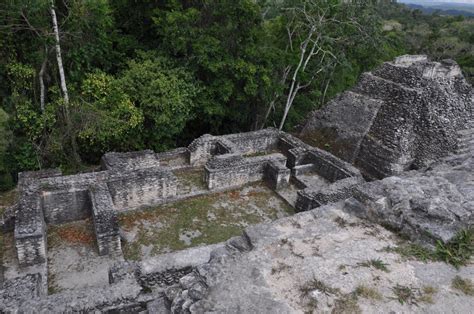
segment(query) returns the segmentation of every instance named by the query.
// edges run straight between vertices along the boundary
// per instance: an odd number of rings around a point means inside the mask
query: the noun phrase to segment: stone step
[[[474,134],[474,128],[468,128],[470,129],[465,129],[458,131],[457,132],[458,135],[463,136],[469,136]]]
[[[472,153],[471,152],[467,153],[461,154],[456,154],[448,156],[442,159],[446,162],[454,161],[457,160],[461,160],[466,159],[472,155]]]
[[[469,148],[461,148],[463,149],[458,149],[454,152],[457,154],[468,154],[466,153],[471,152],[471,149]]]
[[[474,133],[470,133],[472,134],[466,134],[459,136],[459,139],[463,141],[466,140],[470,140],[474,138]]]

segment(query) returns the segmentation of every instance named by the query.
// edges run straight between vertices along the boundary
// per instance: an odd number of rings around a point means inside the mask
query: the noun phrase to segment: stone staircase
[[[462,130],[457,131],[458,137],[458,146],[455,152],[451,155],[443,159],[444,161],[457,163],[464,160],[474,155],[474,115],[468,121],[466,128]]]
[[[474,117],[470,117],[472,118],[468,121],[467,128],[463,130],[461,130],[457,132],[459,137],[458,140],[459,140],[459,144],[457,149],[456,154],[460,155],[473,154],[474,152]]]

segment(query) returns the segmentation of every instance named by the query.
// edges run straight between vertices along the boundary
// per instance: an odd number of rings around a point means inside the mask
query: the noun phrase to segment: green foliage
[[[474,254],[474,228],[465,230],[461,230],[452,240],[447,243],[444,243],[440,241],[437,242],[435,253],[437,259],[441,260],[447,263],[451,264],[457,268],[466,264],[471,258]]]
[[[143,113],[139,109],[135,107],[130,98],[122,89],[119,81],[103,72],[97,71],[98,72],[88,74],[82,84],[81,93],[83,101],[76,112],[77,119],[81,119],[81,129],[78,136],[82,147],[82,153],[91,154],[100,159],[100,155],[109,150],[130,150],[135,148],[132,140],[131,135],[140,131],[143,123]]]
[[[197,118],[193,122],[193,128],[218,133],[247,129],[255,123],[256,115],[265,102],[264,96],[271,83],[272,61],[269,50],[265,50],[263,22],[258,5],[249,0],[226,0],[222,1],[196,1],[192,3],[185,1],[165,1],[154,10],[153,19],[160,48],[171,57],[186,65],[187,69],[191,70],[204,88],[197,99]]]
[[[452,240],[446,243],[438,241],[434,250],[433,251],[416,244],[410,243],[403,244],[395,248],[389,247],[385,248],[386,251],[395,252],[406,258],[414,258],[425,262],[430,261],[442,261],[450,264],[457,268],[467,264],[471,259],[474,254],[474,228],[469,228],[464,230],[460,230]]]
[[[358,263],[359,266],[366,267],[372,267],[376,269],[381,270],[385,272],[390,272],[388,268],[387,269],[388,264],[384,263],[382,260],[378,259],[371,259],[361,263]]]
[[[464,279],[461,277],[457,275],[452,281],[452,286],[453,288],[462,292],[466,295],[470,296],[474,296],[474,283],[469,279]]]
[[[467,79],[472,83],[474,82],[474,19],[460,16],[425,15],[418,10],[411,10],[403,5],[392,4],[380,7],[380,13],[385,20],[385,27],[389,24],[398,23],[400,27],[389,31],[400,38],[407,51],[413,54],[426,54],[435,60],[440,60],[448,58],[457,61],[462,68]]]
[[[18,0],[0,2],[0,104],[4,113],[0,112],[0,131],[7,135],[0,139],[0,180],[8,185],[17,172],[47,167],[59,167],[70,170],[79,168],[78,159],[95,164],[103,153],[110,150],[165,149],[185,144],[204,133],[224,134],[277,125],[282,117],[292,73],[299,61],[299,47],[307,30],[302,7],[312,19],[323,11],[327,19],[317,30],[324,58],[312,58],[307,70],[296,75],[297,80],[311,83],[297,94],[285,127],[290,130],[302,122],[310,111],[323,105],[336,94],[352,86],[360,74],[398,55],[408,53],[429,53],[434,59],[455,58],[472,83],[474,72],[474,19],[424,15],[388,1],[355,1],[351,2],[312,0],[225,0],[219,1],[153,0],[149,1],[109,0],[74,0],[54,1],[60,29],[60,41],[70,100],[69,107],[63,103],[51,25],[50,0]],[[40,72],[45,90],[45,109],[41,110]],[[288,40],[288,28],[294,29],[291,46]],[[289,75],[282,81],[283,74],[288,70]]]
[[[191,74],[186,69],[175,66],[165,58],[156,56],[152,54],[143,54],[138,58],[130,61],[126,70],[122,74],[117,82],[135,105],[143,114],[145,128],[136,134],[137,147],[147,147],[157,150],[163,150],[175,145],[177,136],[181,133],[186,124],[193,115],[195,99],[199,89]]]
[[[5,164],[6,156],[7,151],[9,146],[12,139],[12,134],[9,129],[8,124],[9,116],[5,111],[0,108],[0,191],[10,189],[13,185],[13,179],[7,168]]]

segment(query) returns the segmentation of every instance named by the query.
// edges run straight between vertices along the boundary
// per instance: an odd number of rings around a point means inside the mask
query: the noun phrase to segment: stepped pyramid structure
[[[343,93],[330,102],[321,110],[314,112],[302,130],[301,136],[311,144],[325,149],[343,159],[352,163],[362,171],[365,176],[371,179],[378,179],[413,169],[418,169],[451,154],[467,154],[472,146],[473,107],[474,95],[472,87],[465,80],[458,65],[453,61],[432,62],[425,56],[400,56],[392,62],[387,62],[372,72],[364,73],[355,87],[351,90]]]

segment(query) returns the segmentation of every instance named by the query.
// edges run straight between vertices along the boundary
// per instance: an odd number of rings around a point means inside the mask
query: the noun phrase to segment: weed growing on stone
[[[395,295],[395,299],[399,301],[402,305],[403,304],[417,305],[418,299],[415,290],[409,287],[400,285],[397,284],[396,286],[392,287],[392,290]]]
[[[383,249],[386,252],[392,252],[397,253],[403,257],[407,259],[413,258],[417,260],[420,260],[425,262],[433,260],[434,257],[433,252],[417,244],[411,243],[407,243],[396,247],[389,246]]]
[[[442,261],[452,265],[456,268],[463,266],[469,261],[474,254],[474,227],[466,230],[462,230],[450,241],[446,243],[439,241],[437,243],[434,252],[417,244],[412,243],[408,243],[395,247],[386,247],[383,251],[391,252],[395,252],[406,258],[412,258],[426,262],[431,261]]]
[[[374,288],[368,287],[364,285],[360,285],[358,286],[357,286],[354,292],[355,295],[366,299],[376,300],[380,300],[382,299],[382,295],[376,290]]]
[[[366,267],[372,267],[376,269],[381,270],[385,272],[390,272],[388,268],[387,269],[388,264],[384,263],[382,260],[378,259],[371,259],[361,263],[356,264],[359,266]]]
[[[347,225],[347,221],[343,218],[339,216],[335,218],[334,221],[340,228],[345,228]]]
[[[419,296],[418,300],[421,302],[432,304],[434,303],[433,299],[434,293],[435,295],[438,291],[439,290],[431,286],[425,286],[422,288],[422,292],[421,296]]]
[[[334,314],[355,314],[362,313],[362,311],[359,306],[357,302],[357,297],[355,294],[351,293],[349,294],[343,295],[343,296],[335,300],[334,307],[331,313]]]
[[[271,274],[274,275],[286,270],[289,270],[291,267],[289,265],[279,262],[278,261],[277,265],[272,267]]]
[[[453,265],[454,267],[458,268],[465,265],[470,259],[474,254],[474,227],[466,230],[462,230],[450,241],[446,243],[439,241],[437,243],[435,252],[437,259]]]
[[[302,286],[299,288],[300,294],[301,292],[302,297],[307,297],[311,292],[316,290],[327,295],[333,294],[337,294],[339,293],[339,289],[335,288],[333,288],[329,286],[320,280],[313,278],[313,279],[306,283]]]
[[[452,280],[451,285],[453,288],[462,292],[466,295],[470,296],[474,296],[474,286],[473,282],[469,279],[464,279],[459,276],[457,276]]]

